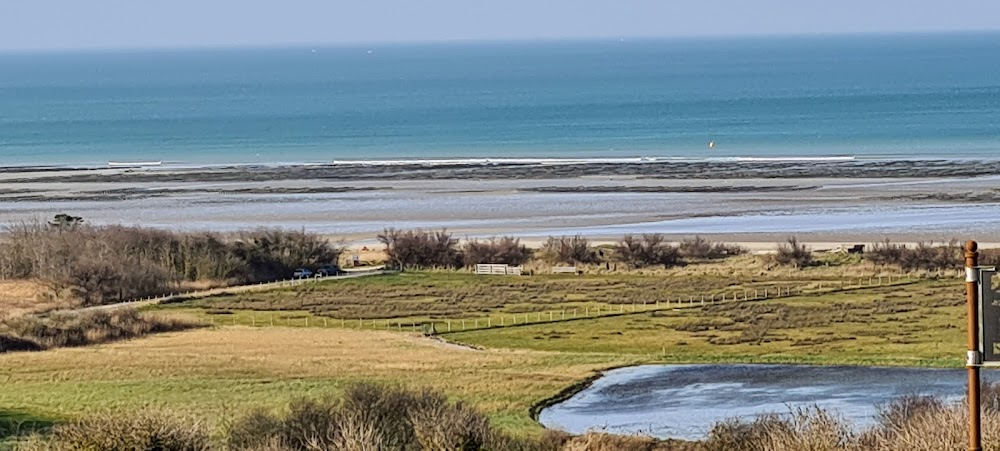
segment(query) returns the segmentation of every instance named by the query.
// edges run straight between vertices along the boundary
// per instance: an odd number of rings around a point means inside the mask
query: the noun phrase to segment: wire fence
[[[128,307],[138,307],[188,299],[228,294],[235,294],[258,291],[264,291],[332,280],[347,279],[379,275],[390,274],[394,272],[380,267],[364,270],[358,270],[347,272],[342,272],[336,275],[305,278],[297,278],[251,284],[217,288],[205,290],[193,290],[135,299],[123,302],[83,308],[75,310],[80,312],[96,310],[104,310]]]

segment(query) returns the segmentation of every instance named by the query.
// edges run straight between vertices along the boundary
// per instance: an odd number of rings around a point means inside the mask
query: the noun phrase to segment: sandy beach
[[[610,240],[627,233],[662,233],[676,239],[697,234],[715,239],[768,247],[792,234],[827,247],[886,239],[908,242],[974,237],[984,242],[1000,242],[1000,225],[992,220],[1000,215],[1000,170],[997,163],[924,161],[721,162],[463,165],[425,164],[75,170],[65,169],[7,168],[0,172],[0,218],[3,222],[47,218],[60,212],[78,215],[95,224],[131,224],[177,229],[223,231],[259,227],[302,228],[352,242],[367,242],[384,228],[445,228],[469,238],[506,234],[514,235],[537,242],[551,235],[581,234],[600,240]]]

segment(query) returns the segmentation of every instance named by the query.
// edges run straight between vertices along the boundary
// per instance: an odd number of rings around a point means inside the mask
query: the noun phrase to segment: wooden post
[[[980,368],[982,361],[982,357],[978,349],[978,296],[977,275],[974,268],[978,265],[978,244],[970,239],[965,245],[965,261],[968,321],[968,355],[966,364],[968,375],[968,402],[970,418],[969,425],[969,451],[982,451],[981,431]]]

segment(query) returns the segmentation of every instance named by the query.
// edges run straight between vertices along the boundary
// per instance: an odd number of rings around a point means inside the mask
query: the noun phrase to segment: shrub
[[[198,324],[176,319],[169,319],[140,313],[134,309],[116,309],[92,311],[81,313],[55,313],[47,317],[29,316],[14,317],[0,322],[0,333],[20,343],[19,348],[10,350],[36,350],[49,348],[81,346],[133,338],[150,334],[189,329],[198,326]],[[0,346],[1,351],[7,346]]]
[[[784,265],[791,265],[800,268],[807,266],[812,263],[812,255],[810,250],[803,244],[799,244],[796,237],[791,237],[784,243],[779,243],[776,254],[772,257],[776,263]]]
[[[465,266],[471,266],[490,263],[517,266],[522,265],[530,260],[533,254],[532,250],[521,244],[519,239],[508,236],[497,238],[492,238],[487,241],[467,241],[462,249],[462,255]]]
[[[289,276],[296,267],[336,262],[341,250],[319,236],[311,233],[266,229],[240,232],[229,238],[210,233],[179,233],[135,227],[83,225],[65,218],[58,219],[51,224],[36,221],[9,224],[0,236],[0,278],[34,278],[49,282],[56,291],[73,292],[87,306],[171,292],[181,281],[218,280],[239,283],[247,283],[272,280]]]
[[[419,230],[411,231],[402,231],[390,228],[385,230],[376,237],[385,247],[385,251],[390,261],[402,268],[418,268],[439,267],[452,268],[462,266],[462,261],[458,248],[458,240],[445,230],[433,232]]]
[[[569,263],[573,264],[582,263],[596,263],[599,261],[597,253],[593,249],[588,240],[580,235],[570,237],[549,237],[540,250],[544,259],[552,263]]]
[[[679,262],[680,254],[678,248],[667,243],[661,234],[643,234],[640,238],[630,235],[626,235],[616,244],[615,249],[617,259],[635,268],[639,268],[652,265],[661,265],[668,266],[675,265]]]
[[[342,399],[304,400],[293,402],[284,416],[278,416],[261,411],[253,412],[230,425],[227,439],[229,447],[236,450],[259,450],[263,449],[300,450],[323,449],[354,450],[382,449],[391,450],[433,450],[556,451],[562,442],[562,434],[548,434],[538,441],[511,437],[494,429],[487,417],[462,403],[449,403],[443,394],[425,390],[416,392],[368,384],[360,384],[348,388]]]
[[[936,245],[932,242],[928,243],[921,242],[912,248],[899,244],[892,243],[887,239],[881,242],[873,244],[871,250],[864,256],[875,264],[890,265],[896,265],[905,270],[927,270],[931,271],[943,269],[963,267],[964,262],[964,249],[956,239],[942,245]],[[988,259],[992,254],[988,253],[986,253]]]
[[[49,436],[36,436],[17,446],[18,451],[43,451],[114,450],[149,451],[201,451],[211,449],[209,434],[202,424],[189,418],[168,413],[151,411],[140,411],[127,413],[109,412],[89,415],[79,420],[55,426]]]
[[[695,238],[682,240],[679,244],[679,250],[682,257],[690,259],[716,259],[745,254],[747,249],[734,244],[716,243],[698,236],[693,237]]]

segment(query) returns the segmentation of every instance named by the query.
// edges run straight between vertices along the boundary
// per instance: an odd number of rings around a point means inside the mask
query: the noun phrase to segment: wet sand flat
[[[1000,177],[989,175],[1000,171],[989,164],[960,162],[845,163],[715,164],[707,173],[705,163],[663,164],[516,165],[502,166],[348,166],[272,168],[209,168],[146,170],[6,170],[0,174],[0,221],[43,219],[62,212],[82,216],[92,223],[121,223],[190,230],[232,230],[253,227],[301,228],[351,240],[369,239],[384,228],[446,228],[464,237],[510,234],[530,238],[578,233],[597,238],[609,238],[626,233],[661,233],[677,237],[697,234],[743,242],[779,240],[793,233],[811,241],[872,241],[888,236],[901,241],[942,240],[972,236],[984,241],[1000,241]]]

